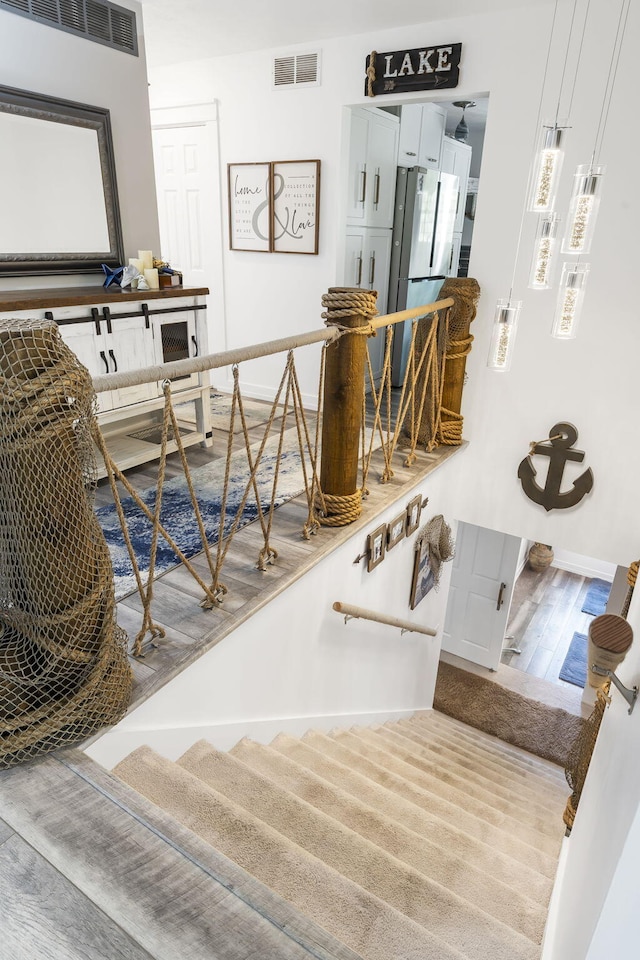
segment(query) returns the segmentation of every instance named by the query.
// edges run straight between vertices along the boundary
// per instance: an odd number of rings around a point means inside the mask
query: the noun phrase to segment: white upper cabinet
[[[411,104],[401,107],[400,140],[398,164],[405,167],[418,166],[430,169],[440,169],[446,117],[446,110],[434,103]]]
[[[462,233],[464,226],[464,218],[467,188],[472,154],[471,146],[446,135],[443,142],[442,159],[441,168],[442,172],[454,174],[459,178],[458,198],[454,233]]]
[[[352,110],[349,162],[349,182],[347,208],[347,219],[349,223],[378,227],[391,227],[393,222],[399,130],[398,118],[376,108],[357,108]]]

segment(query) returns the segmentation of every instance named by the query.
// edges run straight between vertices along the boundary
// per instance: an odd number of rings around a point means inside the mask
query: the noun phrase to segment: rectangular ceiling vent
[[[138,56],[136,17],[134,12],[105,0],[0,0],[0,10],[8,11],[105,45],[118,50]]]
[[[318,86],[320,82],[320,53],[316,52],[274,58],[273,71],[273,84],[275,88],[287,88],[305,86]]]

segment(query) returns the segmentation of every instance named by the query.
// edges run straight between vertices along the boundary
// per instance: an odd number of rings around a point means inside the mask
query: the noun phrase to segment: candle
[[[153,269],[153,254],[151,250],[138,250],[138,257],[142,262],[142,269]]]
[[[130,266],[134,266],[140,275],[144,268],[142,259],[136,258],[129,258],[128,262]]]
[[[155,290],[159,289],[159,281],[158,270],[154,268],[144,268],[144,276],[150,289]]]

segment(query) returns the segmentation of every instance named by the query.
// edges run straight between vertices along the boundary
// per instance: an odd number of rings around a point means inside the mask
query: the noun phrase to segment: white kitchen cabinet
[[[0,319],[25,317],[25,323],[40,319],[57,323],[62,337],[93,377],[152,366],[197,355],[200,343],[206,343],[205,288],[172,288],[156,291],[114,293],[100,288],[79,288],[67,290],[0,291]],[[157,458],[160,453],[158,436],[164,399],[161,381],[98,393],[98,420],[110,453],[121,470]],[[172,378],[172,392],[183,444],[210,443],[211,425],[209,375],[205,372]],[[175,441],[169,441],[168,452],[176,449]],[[105,475],[99,459],[99,475]]]
[[[403,106],[401,111],[398,165],[406,167],[418,166],[430,169],[440,169],[446,117],[446,110],[434,103],[425,104],[410,104]]]
[[[382,229],[351,226],[347,228],[344,286],[378,291],[377,307],[380,314],[386,313],[387,307],[392,234],[390,229]]]
[[[355,108],[352,110],[349,158],[347,215],[347,223],[375,227],[391,227],[393,222],[399,129],[398,118],[377,108]]]
[[[442,160],[441,167],[442,172],[454,174],[459,178],[459,187],[455,226],[455,233],[462,233],[464,225],[465,206],[472,152],[471,146],[446,135],[443,142]]]

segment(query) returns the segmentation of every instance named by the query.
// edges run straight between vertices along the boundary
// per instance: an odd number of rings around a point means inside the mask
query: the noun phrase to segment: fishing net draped
[[[0,323],[0,769],[83,738],[122,717],[128,703],[132,679],[127,657],[127,636],[116,624],[111,563],[108,550],[93,510],[96,470],[91,436],[95,399],[89,374],[62,340],[54,322],[11,320]]]

